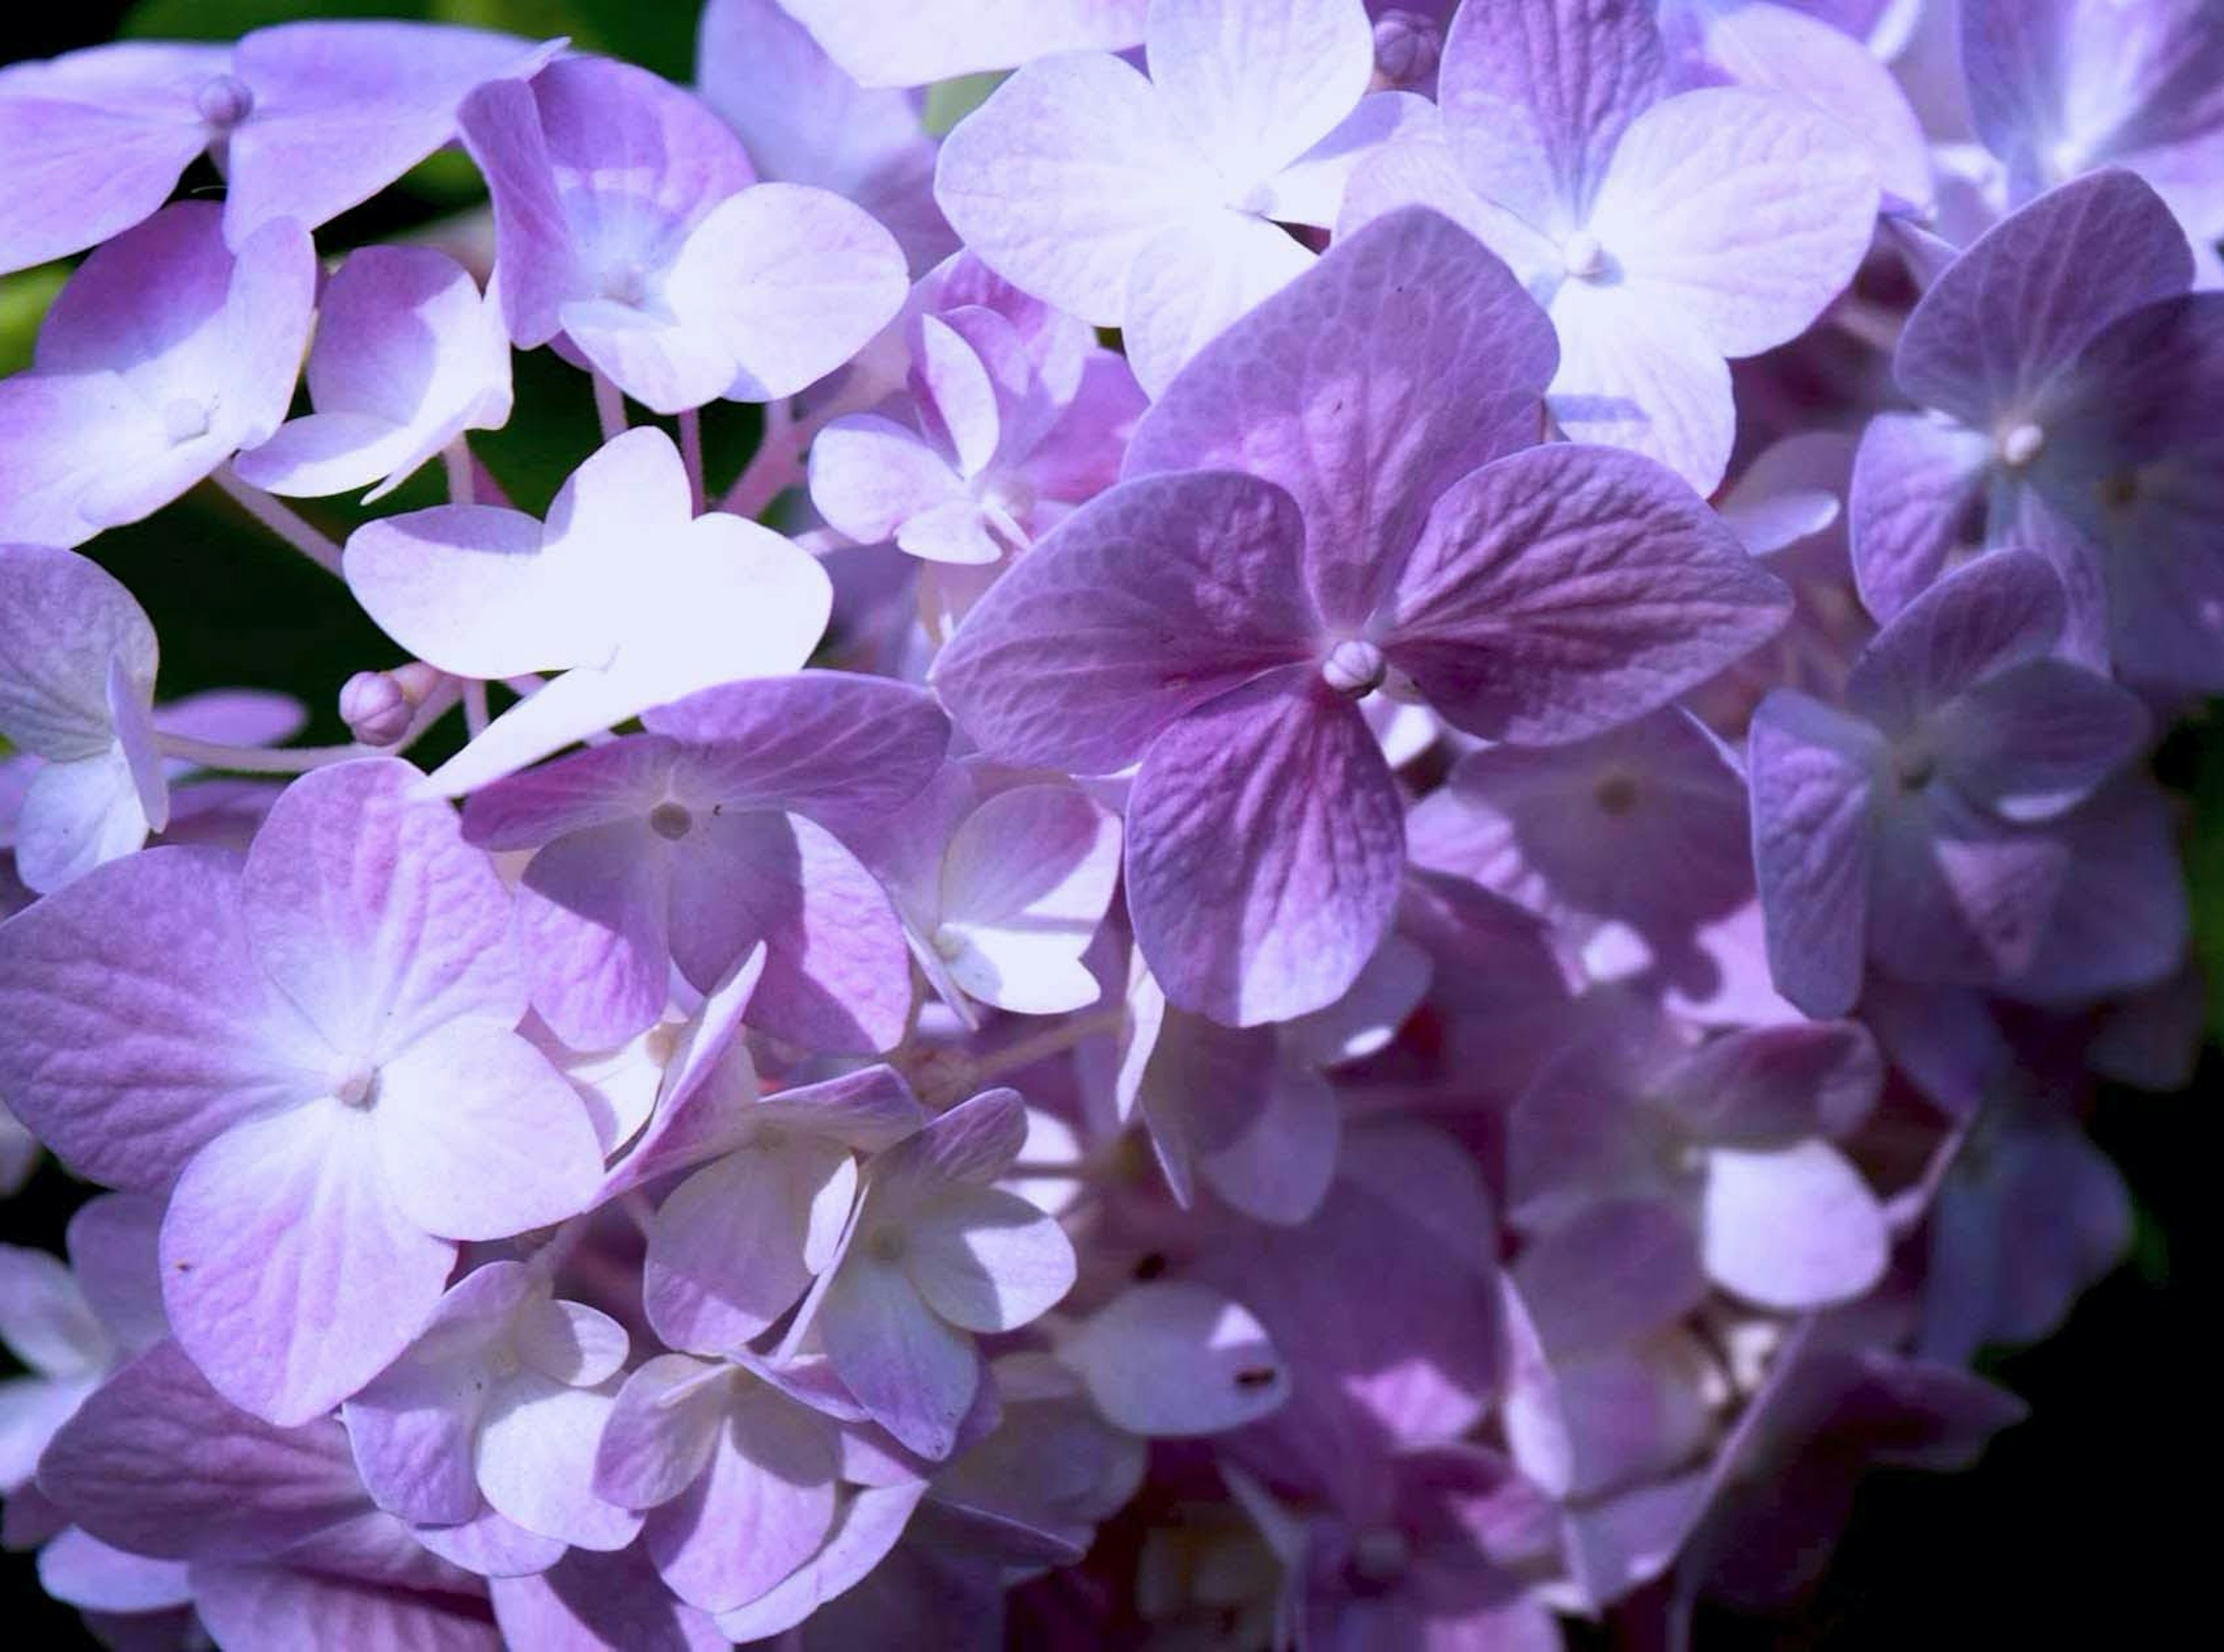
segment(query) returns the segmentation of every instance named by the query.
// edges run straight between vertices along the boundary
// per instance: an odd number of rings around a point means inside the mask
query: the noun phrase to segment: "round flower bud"
[[[1431,18],[1399,8],[1387,11],[1374,22],[1374,35],[1376,75],[1385,89],[1409,87],[1423,83],[1435,72],[1442,53],[1442,31]]]
[[[201,86],[196,98],[196,108],[202,119],[212,127],[225,131],[241,123],[253,111],[255,101],[252,89],[234,75],[224,73],[213,77]]]

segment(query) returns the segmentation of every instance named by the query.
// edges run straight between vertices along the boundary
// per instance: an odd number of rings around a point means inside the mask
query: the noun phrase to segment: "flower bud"
[[[425,699],[441,674],[424,663],[414,661],[390,671],[363,671],[353,674],[339,691],[338,709],[356,740],[367,746],[383,748],[395,744],[408,732]]]
[[[1442,51],[1442,30],[1434,21],[1425,16],[1402,9],[1390,9],[1374,22],[1374,37],[1377,82],[1384,90],[1410,87],[1424,83],[1436,71]]]

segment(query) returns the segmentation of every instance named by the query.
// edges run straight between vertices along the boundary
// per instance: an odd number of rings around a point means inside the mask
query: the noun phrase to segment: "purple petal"
[[[764,1331],[801,1297],[813,1275],[813,1236],[838,1231],[850,1214],[856,1187],[855,1161],[837,1143],[785,1138],[776,1144],[747,1145],[691,1175],[666,1199],[648,1228],[642,1288],[645,1311],[659,1335],[673,1347],[711,1355],[740,1346]]]
[[[1708,1152],[1703,1224],[1706,1271],[1723,1287],[1761,1306],[1784,1310],[1810,1309],[1852,1299],[1868,1291],[1884,1274],[1889,1240],[1882,1210],[1858,1173],[1834,1147],[1810,1140],[1788,1148],[1760,1150],[1718,1148]]]
[[[130,591],[95,563],[68,551],[33,545],[0,545],[0,733],[19,748],[52,760],[68,761],[104,754],[116,737],[107,693],[110,674],[117,666],[147,698],[154,692],[158,652],[154,629]]]
[[[1261,180],[1292,162],[1343,120],[1367,91],[1374,64],[1371,30],[1358,9],[1331,0],[1157,0],[1147,19],[1147,61],[1153,83],[1188,136],[1237,181]]]
[[[1926,590],[1870,642],[1848,677],[1847,697],[1852,708],[1892,734],[1903,734],[1993,673],[2039,658],[2052,651],[2060,635],[2066,605],[2061,581],[2042,557],[2029,552],[2006,552],[1984,556]]]
[[[1143,41],[1143,0],[780,0],[841,67],[866,86],[914,86],[982,71],[1007,68],[1054,54],[1085,49],[1124,50]]]
[[[78,1527],[64,1531],[38,1553],[39,1583],[53,1598],[91,1611],[128,1614],[162,1611],[188,1605],[193,1596],[185,1562],[152,1559],[113,1548]]]
[[[1679,1063],[1659,1098],[1695,1136],[1708,1141],[1740,1145],[1779,1144],[1804,1136],[1848,1136],[1867,1118],[1883,1086],[1884,1065],[1874,1041],[1861,1023],[1848,1022],[1799,1023],[1738,1030],[1711,1041]]]
[[[135,1553],[165,1558],[245,1557],[270,1554],[327,1526],[355,1517],[368,1508],[339,1426],[322,1420],[299,1428],[278,1428],[236,1408],[220,1397],[177,1344],[165,1340],[117,1372],[60,1431],[42,1461],[43,1488],[76,1522],[101,1540]]]
[[[198,1153],[180,1177],[161,1233],[166,1304],[180,1343],[228,1399],[282,1426],[307,1422],[354,1393],[402,1351],[433,1310],[455,1257],[454,1245],[426,1235],[398,1208],[376,1149],[370,1120],[359,1111],[328,1099],[236,1126]]]
[[[246,1652],[317,1644],[327,1636],[333,1644],[369,1647],[407,1647],[428,1652],[501,1652],[500,1637],[479,1604],[463,1595],[382,1587],[324,1573],[276,1565],[198,1566],[193,1572],[196,1611],[212,1638]]]
[[[1501,0],[1501,4],[1471,6],[1455,17],[1439,66],[1438,95],[1462,168],[1479,193],[1545,230],[1567,227],[1587,204],[1624,131],[1664,89],[1665,53],[1651,8],[1637,0]]]
[[[834,1275],[818,1307],[816,1324],[836,1370],[856,1398],[890,1434],[913,1451],[938,1460],[949,1455],[978,1389],[981,1367],[970,1338],[931,1311],[900,1261],[882,1260],[867,1237],[856,1245]]]
[[[976,999],[1018,1013],[1056,1014],[1086,1006],[1099,997],[1098,984],[1080,961],[1111,900],[1120,866],[1121,830],[1118,820],[1076,788],[1031,784],[998,794],[969,814],[949,841],[940,870],[938,895],[938,923],[931,940],[959,989]]]
[[[1613,1350],[1640,1340],[1693,1311],[1705,1297],[1707,1284],[1701,1269],[1697,1236],[1682,1211],[1664,1200],[1633,1199],[1601,1201],[1531,1242],[1514,1263],[1513,1278],[1528,1304],[1539,1338],[1554,1355]]]
[[[837,1458],[834,1427],[768,1388],[755,1384],[733,1398],[708,1468],[677,1501],[660,1506],[648,1522],[644,1543],[665,1580],[681,1598],[708,1611],[730,1611],[764,1594],[815,1554],[836,1524]]]
[[[1972,795],[2011,820],[2050,819],[2085,799],[2102,781],[2130,762],[2149,738],[2151,721],[2141,700],[2107,679],[2063,661],[2037,659],[1990,676],[1959,698],[1937,720],[1941,770]]]
[[[1383,649],[1450,721],[1474,732],[1520,744],[1551,744],[1581,737],[1658,706],[1762,643],[1782,627],[1791,604],[1783,585],[1753,562],[1724,524],[1677,479],[1651,461],[1613,450],[1559,445],[1513,455],[1463,479],[1440,498],[1397,585]]]
[[[641,817],[572,832],[534,853],[520,883],[517,900],[518,939],[531,977],[533,1006],[565,1044],[581,1050],[614,1048],[654,1024],[671,994],[671,954],[665,927],[670,900],[667,845]],[[513,780],[533,783],[531,774]]]
[[[1895,377],[1908,394],[1982,429],[2006,417],[2045,423],[2034,398],[2107,325],[2141,306],[2184,293],[2194,274],[2184,233],[2161,199],[2134,175],[2112,168],[2065,184],[2005,220],[1976,242],[1930,288],[1902,332],[1894,360]]]
[[[1063,1299],[1075,1282],[1074,1249],[1057,1220],[1016,1194],[1000,1188],[969,1189],[945,1197],[906,1223],[907,1266],[920,1296],[937,1314],[964,1329],[983,1332],[1013,1330],[1033,1321]]]
[[[474,1471],[489,1504],[528,1530],[562,1540],[573,1547],[608,1551],[626,1548],[641,1529],[641,1517],[596,1496],[592,1478],[601,1439],[620,1387],[614,1378],[593,1389],[568,1386],[529,1368],[517,1372],[492,1390],[477,1441]]]
[[[654,1508],[679,1496],[709,1465],[725,1424],[728,1397],[736,1376],[732,1367],[674,1354],[653,1358],[629,1377],[605,1424],[594,1465],[592,1484],[597,1494],[623,1507]]]
[[[524,774],[505,778],[476,793],[464,806],[462,831],[467,841],[493,852],[538,849],[565,836],[622,822],[643,820],[670,790],[677,751],[673,741],[655,736],[629,736],[568,755]]]
[[[1749,735],[1748,761],[1753,799],[1753,844],[1760,892],[1766,919],[1770,968],[1779,990],[1812,1016],[1842,1016],[1859,998],[1867,950],[1873,851],[1870,818],[1886,752],[1874,730],[1796,693],[1777,690],[1755,712]]]
[[[1317,1010],[1343,995],[1382,939],[1395,904],[1403,863],[1403,829],[1394,785],[1371,734],[1354,708],[1309,672],[1296,668],[1273,673],[1180,718],[1149,747],[1129,801],[1127,887],[1139,944],[1172,1002],[1232,1025],[1254,1025]]]
[[[257,960],[343,1059],[373,1060],[401,1052],[434,1028],[461,1016],[512,1024],[524,1013],[525,984],[509,940],[510,900],[485,854],[463,842],[452,808],[419,795],[420,773],[397,760],[371,759],[322,769],[295,782],[272,807],[250,850],[240,883],[245,921]]]
[[[1548,321],[1499,262],[1472,237],[1441,217],[1418,209],[1396,213],[1339,241],[1314,270],[1224,332],[1176,379],[1139,426],[1125,465],[1128,476],[1197,468],[1242,470],[1279,485],[1297,502],[1306,535],[1305,576],[1318,611],[1340,624],[1363,623],[1413,541],[1431,505],[1455,478],[1538,437],[1541,398],[1557,359]]]
[[[924,1480],[905,1480],[851,1491],[842,1503],[833,1529],[818,1554],[768,1592],[740,1609],[719,1615],[719,1629],[730,1639],[745,1642],[776,1636],[804,1621],[826,1602],[837,1598],[865,1579],[895,1545],[928,1487]]]
[[[1555,426],[1570,440],[1625,448],[1666,465],[1695,488],[1712,492],[1725,473],[1735,434],[1736,410],[1727,364],[1696,320],[1621,285],[1570,281],[1562,283],[1550,307],[1562,355],[1546,402]]]
[[[1058,1358],[1080,1374],[1096,1406],[1115,1426],[1147,1437],[1183,1438],[1223,1433],[1266,1416],[1286,1401],[1290,1378],[1268,1335],[1245,1307],[1204,1286],[1186,1282],[1159,1281],[1130,1287],[1058,1345]]]
[[[329,1082],[330,1052],[268,983],[250,952],[233,858],[209,850],[162,847],[100,868],[0,927],[0,1000],[11,1035],[0,1041],[0,1084],[12,1109],[67,1163],[110,1186],[153,1189],[166,1184],[201,1146],[238,1122],[318,1094]]]
[[[1263,671],[1310,655],[1317,624],[1299,592],[1304,524],[1292,499],[1278,488],[1242,475],[1201,473],[1135,478],[1082,508],[998,581],[935,661],[933,683],[957,719],[990,754],[1018,763],[1058,765],[1081,774],[1108,773],[1134,761],[1161,728]]]
[[[547,1652],[718,1652],[730,1643],[706,1614],[676,1599],[657,1575],[645,1553],[636,1547],[611,1555],[577,1549],[541,1575],[496,1580],[490,1589],[496,1615],[507,1644],[546,1649]]]
[[[809,482],[812,503],[837,531],[863,544],[894,541],[905,524],[939,507],[971,500],[964,477],[913,429],[881,415],[855,415],[835,421],[813,440],[810,455]]]
[[[1905,793],[1883,813],[1874,855],[1869,924],[1870,950],[1880,965],[1908,980],[1987,985],[2022,972],[2031,964],[2070,861],[2067,841],[2045,828],[2016,828],[1973,804],[1949,783]]]
[[[1979,433],[1930,415],[1886,413],[1874,416],[1861,439],[1848,501],[1854,564],[1864,605],[1887,623],[1940,576],[1962,547],[1974,514],[1980,512],[1994,453],[1993,441]]]

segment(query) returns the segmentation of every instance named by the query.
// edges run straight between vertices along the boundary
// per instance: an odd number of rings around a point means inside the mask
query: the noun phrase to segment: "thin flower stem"
[[[228,463],[212,473],[212,480],[254,519],[332,575],[343,578],[341,548],[296,512],[269,494],[243,481]]]
[[[268,749],[239,746],[198,739],[168,731],[156,731],[156,745],[161,755],[207,769],[249,774],[295,775],[359,757],[387,755],[386,751],[354,743],[332,746]]]
[[[488,701],[487,683],[482,680],[472,679],[465,681],[463,690],[463,696],[467,737],[475,739],[485,731],[490,720]]]
[[[443,453],[452,504],[467,506],[477,503],[477,466],[465,439],[459,435]]]
[[[1067,1020],[979,1056],[957,1058],[954,1060],[928,1060],[920,1092],[929,1101],[954,1101],[977,1091],[986,1080],[1024,1067],[1071,1048],[1094,1036],[1117,1033],[1126,1022],[1127,1007],[1122,1003]]]
[[[688,408],[678,414],[678,427],[681,453],[690,483],[692,510],[697,515],[702,514],[705,509],[706,488],[699,408]]]
[[[629,427],[623,395],[616,385],[597,370],[592,376],[594,399],[603,441],[608,442],[626,431]]]
[[[800,452],[804,442],[799,440],[791,403],[784,400],[765,404],[763,433],[757,449],[739,478],[722,500],[719,509],[730,513],[754,518],[781,492],[801,479]]]

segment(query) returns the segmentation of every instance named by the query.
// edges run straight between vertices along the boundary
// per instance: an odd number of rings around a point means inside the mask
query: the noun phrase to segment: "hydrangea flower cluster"
[[[695,88],[548,41],[420,23],[294,22],[220,47],[117,44],[0,72],[0,268],[80,254],[0,411],[0,1160],[16,1181],[40,1149],[99,1187],[57,1256],[0,1248],[0,1470],[7,1541],[117,1644],[250,1651],[1058,1646],[1553,1649],[1578,1618],[1669,1645],[1702,1600],[1767,1609],[1812,1580],[1866,1463],[1964,1467],[2021,1407],[1969,1368],[1981,1347],[2043,1338],[2127,1242],[2127,1195],[2078,1122],[2098,1078],[2170,1086],[2199,1037],[2175,820],[2142,760],[2177,709],[2224,687],[2224,13],[2204,0],[710,0]],[[257,691],[165,696],[155,625],[87,544],[212,481],[327,571],[394,651],[331,663],[346,744],[296,745],[301,708]],[[603,425],[543,515],[515,508],[484,454],[515,407],[512,352],[548,350]],[[317,232],[450,144],[484,175],[478,232],[338,251]],[[382,498],[439,459],[452,497],[327,537],[286,499]],[[705,475],[704,408],[762,408],[746,470]],[[926,86],[981,75],[956,123],[928,122]]]

